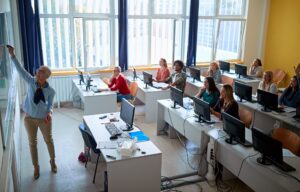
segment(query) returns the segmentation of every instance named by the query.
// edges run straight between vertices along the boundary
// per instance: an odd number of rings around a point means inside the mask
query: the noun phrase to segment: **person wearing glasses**
[[[30,150],[31,154],[32,163],[34,167],[34,179],[38,179],[40,175],[39,163],[38,159],[37,140],[37,132],[39,128],[43,136],[44,140],[47,145],[48,150],[50,157],[50,164],[52,172],[57,173],[57,167],[55,161],[55,153],[54,144],[52,136],[52,123],[53,101],[55,94],[55,90],[51,87],[47,81],[51,74],[51,70],[46,66],[41,66],[38,70],[35,77],[29,74],[21,65],[18,61],[15,55],[14,50],[12,46],[7,45],[8,51],[11,57],[12,62],[20,75],[24,80],[28,86],[27,94],[23,106],[23,110],[25,113],[25,117],[24,122],[28,137]]]
[[[109,89],[102,89],[99,91],[104,91],[108,90],[113,91],[117,91],[117,102],[121,102],[123,98],[127,99],[131,99],[132,98],[129,87],[127,83],[126,79],[122,73],[121,72],[121,68],[118,66],[114,68],[114,69],[112,77],[108,80],[102,80],[108,85]]]
[[[164,90],[165,90],[171,87],[172,86],[176,87],[176,88],[181,90],[184,91],[186,82],[186,77],[187,77],[185,72],[183,72],[184,64],[181,60],[176,60],[173,65],[174,71],[171,75],[166,81],[168,82],[172,82],[166,87],[161,88]]]

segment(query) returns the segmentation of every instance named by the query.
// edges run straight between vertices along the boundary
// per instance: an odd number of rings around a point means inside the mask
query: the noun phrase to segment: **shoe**
[[[51,170],[53,173],[57,173],[57,167],[55,163],[55,160],[50,160]]]
[[[33,176],[36,181],[38,179],[40,175],[39,166],[35,166],[37,167],[34,167],[34,176]]]

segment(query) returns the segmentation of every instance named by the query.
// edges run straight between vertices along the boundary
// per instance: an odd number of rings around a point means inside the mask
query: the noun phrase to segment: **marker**
[[[112,159],[116,160],[116,157],[110,155],[106,155],[106,157]]]

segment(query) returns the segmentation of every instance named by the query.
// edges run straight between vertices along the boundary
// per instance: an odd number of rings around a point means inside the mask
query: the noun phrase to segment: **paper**
[[[136,137],[137,142],[149,141],[149,137],[145,135],[142,131],[137,131],[135,132],[130,132],[129,134],[132,139],[135,139]]]

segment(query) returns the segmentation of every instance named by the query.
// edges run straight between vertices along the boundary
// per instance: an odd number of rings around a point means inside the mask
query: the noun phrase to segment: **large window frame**
[[[119,60],[118,51],[118,9],[117,0],[110,0],[109,3],[110,8],[108,13],[80,13],[75,11],[75,0],[69,0],[68,9],[68,13],[40,13],[40,19],[49,18],[55,19],[60,18],[68,19],[70,28],[69,34],[70,38],[69,41],[71,48],[70,66],[59,68],[54,67],[59,65],[51,63],[50,67],[54,66],[53,70],[55,71],[68,70],[76,68],[87,70],[110,68],[118,65],[118,58]],[[83,66],[78,67],[76,63],[75,28],[75,19],[80,18],[84,20],[106,20],[109,22],[110,38],[110,62],[108,66],[89,68],[86,59],[86,48],[84,45],[84,62]],[[164,19],[173,20],[173,29],[172,56],[171,60],[168,60],[168,63],[172,63],[175,59],[180,59],[186,62],[187,52],[189,18],[190,0],[182,0],[181,14],[159,14],[154,12],[154,0],[149,0],[148,11],[146,15],[128,15],[128,19],[144,19],[148,21],[148,34],[147,61],[145,65],[138,65],[141,66],[146,66],[157,65],[158,61],[151,61],[151,51],[152,21],[158,19]],[[215,5],[214,10],[214,15],[210,16],[198,16],[198,21],[201,19],[208,19],[214,22],[212,37],[211,59],[206,61],[199,61],[197,58],[197,63],[206,62],[217,59],[217,49],[220,31],[220,23],[223,21],[240,21],[242,24],[242,29],[240,32],[241,39],[238,46],[238,58],[234,59],[241,59],[242,54],[246,19],[246,6],[249,0],[243,0],[242,14],[238,15],[220,15],[219,12],[221,0],[214,0]],[[181,36],[179,45],[175,45],[175,36],[179,36]],[[85,40],[86,33],[83,29],[83,37]],[[180,22],[180,30],[179,30],[176,22]],[[128,57],[130,54],[131,49],[128,49]],[[135,66],[128,62],[129,67]],[[176,48],[176,46],[181,46]]]

